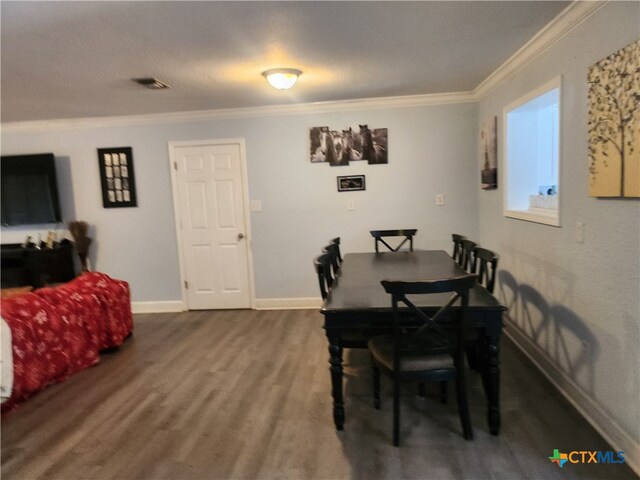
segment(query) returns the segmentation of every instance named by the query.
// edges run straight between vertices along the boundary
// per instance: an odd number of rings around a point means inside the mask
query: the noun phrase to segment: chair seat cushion
[[[433,370],[444,370],[448,369],[455,370],[453,357],[448,353],[435,353],[431,352],[426,348],[410,348],[412,349],[403,350],[400,357],[400,370],[406,372],[413,372]],[[389,370],[393,371],[394,341],[393,336],[389,335],[382,335],[371,338],[368,342],[368,348],[375,362]]]

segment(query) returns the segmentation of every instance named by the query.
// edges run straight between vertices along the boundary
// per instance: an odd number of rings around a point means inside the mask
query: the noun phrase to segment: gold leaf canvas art
[[[588,77],[589,90],[588,95],[588,113],[589,195],[597,197],[640,197],[640,40],[616,52],[593,65],[589,70]]]

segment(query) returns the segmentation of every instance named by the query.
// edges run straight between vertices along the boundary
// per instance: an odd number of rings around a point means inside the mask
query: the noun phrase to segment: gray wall
[[[367,231],[377,228],[418,228],[417,248],[450,248],[450,233],[456,231],[473,236],[478,234],[476,194],[478,188],[476,103],[452,105],[310,114],[234,118],[162,125],[154,124],[100,128],[50,128],[24,132],[2,129],[2,154],[11,154],[49,151],[69,159],[76,218],[92,224],[95,243],[92,254],[92,268],[131,282],[133,301],[169,301],[181,299],[167,142],[189,140],[245,138],[246,144],[250,197],[262,201],[263,211],[251,213],[256,293],[258,299],[320,297],[311,260],[330,239],[340,235],[344,252],[373,250],[373,242]],[[369,165],[365,162],[352,162],[349,167],[331,167],[326,164],[311,164],[309,160],[309,127],[326,125],[338,129],[360,124],[389,129],[389,165]],[[102,205],[96,148],[132,146],[139,208],[104,209]],[[337,193],[336,175],[365,174],[367,189],[363,192]],[[435,206],[436,193],[445,193],[446,206]],[[349,198],[356,200],[356,211],[347,211],[346,203]],[[3,242],[8,243],[11,233],[3,228]],[[16,241],[20,241],[24,232],[22,228]],[[65,213],[65,222],[73,218]]]
[[[509,307],[513,322],[508,328],[546,372],[604,432],[638,462],[638,442],[640,438],[640,387],[638,366],[640,362],[640,206],[638,200],[602,199],[588,197],[587,116],[587,70],[590,65],[638,39],[640,30],[639,3],[618,2],[607,5],[515,75],[492,90],[479,104],[479,121],[494,115],[498,116],[498,138],[502,143],[502,110],[504,106],[558,75],[562,75],[560,212],[562,227],[558,228],[506,218],[502,214],[503,188],[490,192],[480,192],[480,243],[501,253],[498,294]],[[575,222],[585,223],[584,243],[575,242]],[[503,148],[499,143],[499,165],[504,173]]]

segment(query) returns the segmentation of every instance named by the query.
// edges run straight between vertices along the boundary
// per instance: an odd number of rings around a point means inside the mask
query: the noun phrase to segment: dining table
[[[457,277],[467,273],[443,250],[417,250],[413,251],[349,253],[345,255],[331,290],[322,305],[321,312],[324,316],[324,327],[329,344],[331,385],[333,401],[333,418],[337,430],[344,430],[345,412],[343,393],[343,348],[355,346],[366,347],[366,340],[374,335],[390,332],[392,327],[392,315],[391,296],[384,291],[381,280],[398,281],[426,281]],[[500,339],[503,326],[503,314],[506,309],[484,286],[476,282],[469,295],[468,329],[475,334],[473,356],[469,362],[481,376],[487,402],[487,419],[490,433],[498,436],[500,428]],[[450,294],[421,295],[409,298],[427,314],[435,312],[449,300]],[[417,326],[416,319],[400,317],[404,327]]]

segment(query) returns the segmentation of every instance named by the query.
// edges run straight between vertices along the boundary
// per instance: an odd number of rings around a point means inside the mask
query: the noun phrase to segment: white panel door
[[[187,301],[189,310],[200,309],[249,308],[251,304],[248,268],[248,253],[245,233],[244,200],[240,145],[231,143],[191,146],[175,146],[174,157],[177,181],[184,265],[187,285]]]

